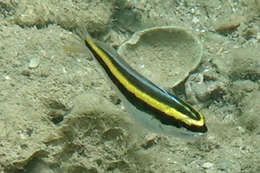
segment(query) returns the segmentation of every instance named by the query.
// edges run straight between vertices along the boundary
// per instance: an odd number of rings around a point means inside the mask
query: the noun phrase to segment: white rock
[[[202,166],[204,169],[208,169],[214,166],[214,164],[209,162],[207,162],[202,165]]]
[[[36,58],[32,58],[29,63],[29,68],[37,68],[40,62],[40,58],[38,57],[34,57]]]

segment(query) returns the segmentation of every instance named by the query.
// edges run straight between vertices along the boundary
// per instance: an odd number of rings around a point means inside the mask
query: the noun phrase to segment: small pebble
[[[32,58],[29,63],[29,68],[37,68],[40,62],[40,58],[36,57],[37,58]]]
[[[5,80],[9,80],[11,78],[7,75],[3,75],[3,76]]]
[[[215,165],[213,163],[207,162],[202,165],[202,166],[204,169],[208,169],[213,167]]]

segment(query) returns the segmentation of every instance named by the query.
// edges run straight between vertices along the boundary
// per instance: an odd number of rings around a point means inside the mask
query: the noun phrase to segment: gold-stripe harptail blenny
[[[85,39],[85,43],[97,60],[102,66],[105,70],[109,77],[123,95],[137,110],[141,110],[141,112],[146,112],[150,117],[145,119],[146,123],[150,124],[148,121],[158,120],[156,121],[161,123],[161,127],[169,127],[173,126],[177,129],[176,127],[185,127],[189,131],[194,132],[198,132],[203,133],[207,131],[207,128],[205,124],[204,116],[189,105],[180,99],[166,91],[160,88],[144,77],[137,72],[132,68],[118,55],[114,49],[99,41],[93,40],[88,33]],[[144,116],[142,115],[135,115],[138,116]]]

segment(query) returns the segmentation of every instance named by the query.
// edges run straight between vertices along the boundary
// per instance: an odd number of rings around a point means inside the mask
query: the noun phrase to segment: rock
[[[193,34],[182,28],[171,26],[167,26],[163,27],[157,27],[146,29],[142,31],[135,33],[132,38],[119,47],[118,51],[119,55],[127,61],[130,65],[132,67],[146,77],[157,84],[159,84],[166,88],[175,86],[184,80],[189,74],[192,71],[198,66],[201,60],[202,52],[202,47],[200,43]]]
[[[206,163],[202,164],[202,167],[205,169],[209,169],[213,167],[215,165],[213,163],[209,162],[204,162]]]

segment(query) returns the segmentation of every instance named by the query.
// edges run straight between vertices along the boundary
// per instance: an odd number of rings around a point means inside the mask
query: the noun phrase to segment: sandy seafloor
[[[154,173],[226,173],[260,173],[260,35],[260,0],[203,0],[199,1],[185,0],[75,0],[0,0],[0,173],[7,173]],[[132,34],[146,28],[165,25],[182,27],[192,31],[200,41],[203,47],[203,55],[199,66],[189,74],[187,78],[173,89],[167,88],[197,108],[205,115],[208,131],[204,136],[188,140],[177,137],[154,133],[133,121],[125,109],[101,68],[86,49],[82,40],[75,34],[76,30],[87,30],[94,37],[116,47],[130,38]],[[157,80],[158,85],[163,87],[160,76]],[[174,76],[174,69],[168,72]],[[169,60],[168,64],[175,64]],[[164,70],[163,75],[168,71]]]

